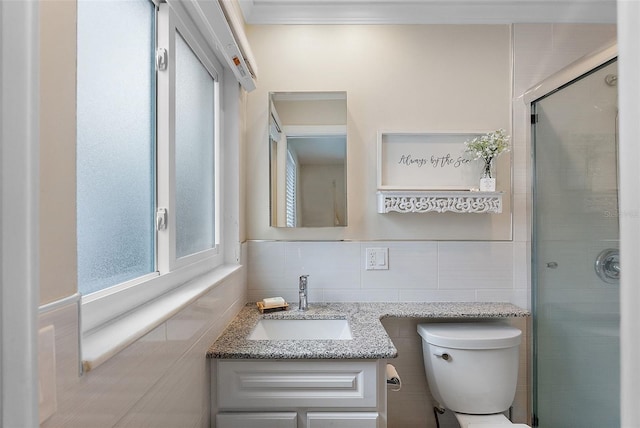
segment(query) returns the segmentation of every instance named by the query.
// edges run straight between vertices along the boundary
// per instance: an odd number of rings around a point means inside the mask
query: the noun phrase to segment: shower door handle
[[[552,269],[556,269],[558,267],[558,263],[556,262],[547,262],[546,265],[547,268]]]

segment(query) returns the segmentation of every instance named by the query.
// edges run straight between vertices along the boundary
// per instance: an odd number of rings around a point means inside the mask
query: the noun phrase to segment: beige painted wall
[[[378,130],[422,132],[478,132],[510,127],[511,109],[510,27],[506,25],[435,25],[285,26],[247,26],[248,37],[260,68],[258,88],[247,96],[247,170],[252,172],[247,178],[247,239],[314,240],[354,239],[363,240],[389,239],[510,240],[511,236],[510,194],[511,178],[509,154],[500,158],[498,168],[498,189],[505,191],[504,212],[500,215],[423,214],[376,214],[376,143]],[[348,212],[349,225],[345,228],[281,229],[269,227],[269,170],[267,137],[268,91],[347,91],[348,115],[348,154],[347,177],[349,201]]]
[[[282,125],[286,126],[297,125],[311,126],[314,125],[345,125],[346,115],[345,100],[316,100],[310,101],[296,100],[292,101],[288,100],[273,101]]]
[[[40,36],[41,85],[40,90],[40,304],[46,304],[74,294],[77,290],[75,177],[76,144],[76,1],[42,0],[40,4],[41,31]]]

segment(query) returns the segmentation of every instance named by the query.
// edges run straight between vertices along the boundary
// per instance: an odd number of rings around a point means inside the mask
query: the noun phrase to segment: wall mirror
[[[347,225],[346,161],[347,157],[347,103],[346,92],[270,92],[269,97],[270,191],[270,215],[272,227],[342,227]]]

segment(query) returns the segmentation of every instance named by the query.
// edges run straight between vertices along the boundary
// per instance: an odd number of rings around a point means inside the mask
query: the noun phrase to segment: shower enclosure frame
[[[531,257],[530,264],[532,329],[530,343],[532,351],[531,356],[531,423],[533,427],[538,427],[538,422],[536,413],[537,405],[537,392],[536,388],[538,351],[535,336],[537,317],[537,287],[538,283],[537,272],[536,230],[536,223],[534,206],[535,182],[535,147],[533,143],[533,128],[534,120],[532,107],[535,102],[560,90],[593,71],[617,58],[618,54],[617,43],[613,43],[593,53],[579,59],[545,79],[525,92],[522,98],[526,108],[525,114],[526,142],[530,164],[528,180],[530,180],[528,199],[529,207],[529,222]]]

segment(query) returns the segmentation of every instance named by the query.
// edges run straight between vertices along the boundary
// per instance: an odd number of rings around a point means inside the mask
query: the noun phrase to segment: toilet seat
[[[531,428],[525,424],[513,424],[503,413],[484,415],[474,415],[457,413],[453,412],[461,428]]]

